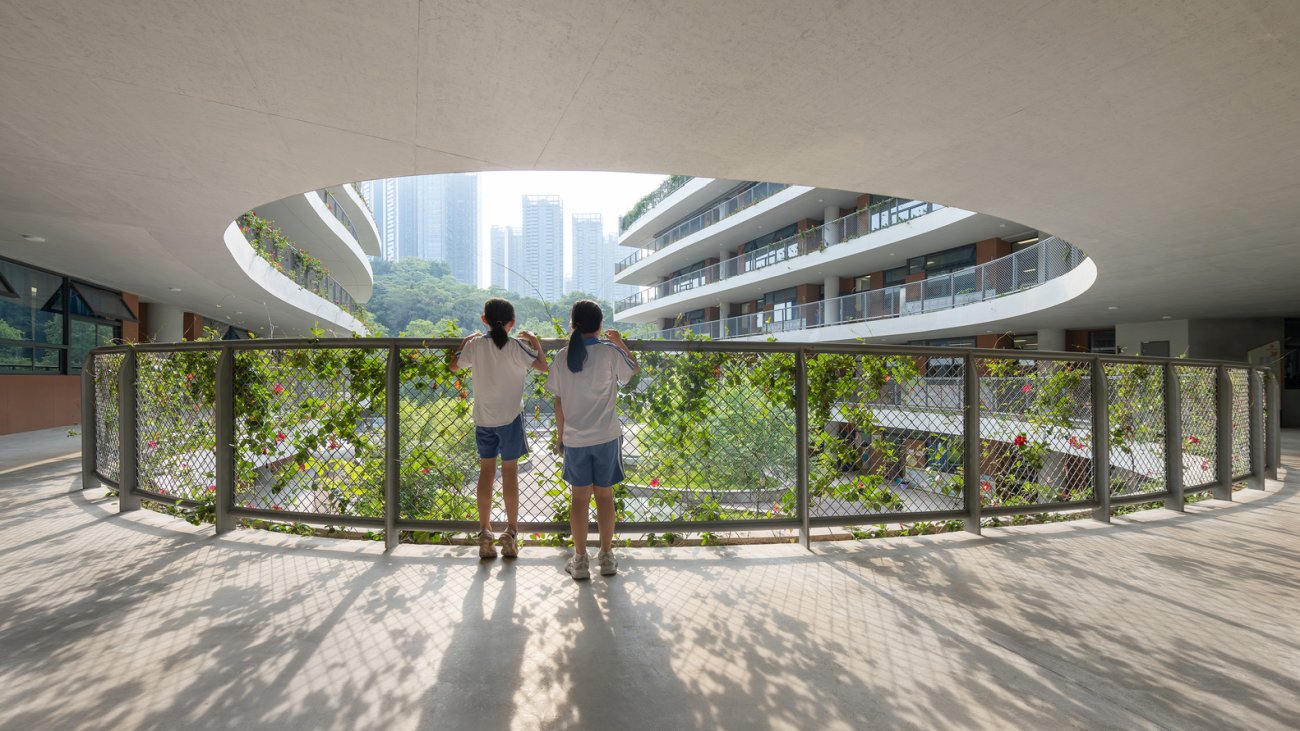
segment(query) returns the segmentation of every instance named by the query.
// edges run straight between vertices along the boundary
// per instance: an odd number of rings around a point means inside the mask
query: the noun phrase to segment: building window
[[[136,321],[136,315],[118,293],[0,258],[0,373],[66,374],[79,372],[89,349],[121,340],[121,322]]]
[[[887,287],[900,285],[905,283],[908,275],[908,266],[903,266],[888,270],[883,272],[883,286]]]
[[[1116,354],[1116,342],[1114,330],[1101,330],[1089,332],[1089,352],[1103,354]]]

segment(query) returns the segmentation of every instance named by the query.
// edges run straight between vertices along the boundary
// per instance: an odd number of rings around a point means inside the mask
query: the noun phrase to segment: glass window
[[[69,371],[79,372],[85,360],[87,352],[93,348],[112,344],[120,338],[120,326],[112,323],[100,322],[74,317],[70,322]]]
[[[1116,347],[1115,334],[1114,330],[1103,330],[1089,332],[1089,352],[1093,353],[1110,354],[1116,354]]]
[[[63,344],[62,306],[52,311],[43,306],[53,297],[60,296],[62,278],[47,273],[21,266],[11,262],[0,260],[0,271],[17,297],[0,297],[0,340]]]
[[[883,283],[885,287],[900,285],[905,283],[908,272],[908,267],[904,266],[884,271]]]

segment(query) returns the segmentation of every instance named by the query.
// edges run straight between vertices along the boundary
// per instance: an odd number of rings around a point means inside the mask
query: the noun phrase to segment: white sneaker
[[[479,547],[479,555],[480,559],[495,559],[497,556],[497,550],[493,543],[495,539],[493,535],[490,531],[480,531],[476,536]]]
[[[575,580],[590,579],[589,562],[587,554],[575,554],[567,563],[565,569],[572,577]]]
[[[598,554],[598,559],[599,573],[603,576],[610,576],[616,574],[618,563],[612,551],[603,551]]]
[[[518,555],[518,544],[517,535],[514,531],[507,530],[500,535],[501,555],[504,558],[516,558]]]

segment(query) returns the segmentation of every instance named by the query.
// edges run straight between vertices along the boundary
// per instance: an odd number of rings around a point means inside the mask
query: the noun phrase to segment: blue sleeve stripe
[[[522,342],[517,339],[515,339],[516,344],[531,358],[536,358],[536,354],[529,350]]]
[[[603,341],[596,344],[611,348],[619,354],[627,364],[629,367],[636,368],[636,364],[624,353],[622,349],[610,343],[609,343]]]

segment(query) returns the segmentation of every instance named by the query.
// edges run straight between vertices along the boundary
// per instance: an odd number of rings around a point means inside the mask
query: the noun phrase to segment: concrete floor
[[[25,455],[66,454],[67,439],[57,447],[0,450],[0,729],[124,728],[435,729],[842,728],[1294,728],[1300,709],[1300,433],[1285,435],[1291,477],[1261,493],[1238,493],[1238,503],[1201,502],[1182,516],[1157,510],[1105,526],[1091,521],[925,538],[824,545],[811,554],[790,545],[703,549],[626,550],[620,576],[577,585],[568,579],[555,549],[528,548],[519,561],[481,563],[464,548],[403,546],[387,557],[379,544],[297,538],[247,530],[226,538],[146,510],[122,517],[102,491],[80,492],[76,459],[20,468]]]

